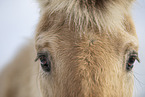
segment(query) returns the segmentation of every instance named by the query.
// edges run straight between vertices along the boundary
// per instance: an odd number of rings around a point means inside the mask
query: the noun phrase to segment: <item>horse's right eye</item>
[[[49,72],[51,68],[50,65],[51,67],[51,62],[49,60],[46,56],[42,55],[41,57],[40,55],[40,60],[41,66],[44,71]]]
[[[48,56],[44,54],[38,54],[37,57],[38,58],[34,61],[37,61],[39,59],[40,60],[40,64],[42,68],[45,72],[50,72],[51,68],[51,63]]]

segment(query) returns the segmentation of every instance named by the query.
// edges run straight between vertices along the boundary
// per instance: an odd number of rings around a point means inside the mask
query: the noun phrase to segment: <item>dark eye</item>
[[[131,53],[128,59],[126,64],[126,68],[128,71],[132,70],[133,67],[136,60],[139,61],[138,56],[138,55],[133,53],[132,55]]]
[[[45,54],[38,54],[36,60],[35,60],[36,62],[39,58],[41,66],[44,71],[46,72],[50,72],[51,68],[51,63],[48,56]]]

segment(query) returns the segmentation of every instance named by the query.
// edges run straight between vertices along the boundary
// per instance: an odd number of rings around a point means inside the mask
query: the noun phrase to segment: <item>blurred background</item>
[[[22,46],[28,42],[33,36],[39,16],[39,11],[38,4],[34,1],[36,0],[0,0],[0,71],[4,68],[5,64],[6,64],[12,60],[12,59]],[[135,78],[134,87],[134,97],[145,97],[145,0],[137,0],[133,7],[132,13],[136,28],[136,29],[139,39],[140,46],[139,51],[139,55],[141,62],[142,63],[136,63],[134,67],[134,74]]]

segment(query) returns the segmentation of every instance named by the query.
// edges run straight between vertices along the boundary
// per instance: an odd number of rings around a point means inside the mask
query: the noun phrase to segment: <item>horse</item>
[[[131,15],[131,8],[135,0],[38,0],[40,8],[40,19],[36,28],[35,36],[19,53],[16,57],[2,72],[0,76],[0,97],[132,97],[133,91],[133,86],[134,80],[133,73],[132,69],[136,60],[139,61],[138,54],[138,49],[139,45],[138,40],[136,33],[135,28]]]

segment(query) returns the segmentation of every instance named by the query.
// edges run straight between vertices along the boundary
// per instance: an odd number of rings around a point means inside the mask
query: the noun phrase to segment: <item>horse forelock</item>
[[[72,28],[78,31],[84,32],[89,29],[94,29],[95,31],[102,32],[117,32],[117,30],[123,30],[124,28],[124,19],[126,14],[130,14],[130,7],[132,3],[133,0],[125,0],[121,1],[117,0],[46,0],[42,1],[38,0],[40,4],[41,12],[42,16],[44,16],[44,13],[47,18],[49,18],[48,21],[51,22],[51,26],[54,25],[57,27],[62,26],[66,21],[70,29],[72,29]],[[52,22],[53,20],[53,24]]]

